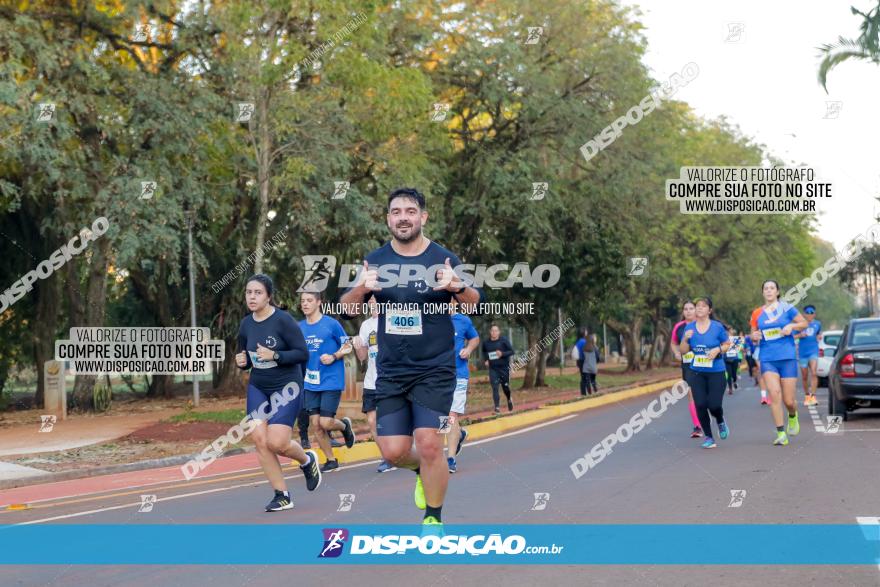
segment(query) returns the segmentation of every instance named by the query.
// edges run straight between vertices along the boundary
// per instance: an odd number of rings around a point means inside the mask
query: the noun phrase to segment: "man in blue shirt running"
[[[314,429],[317,441],[327,460],[321,468],[322,474],[338,469],[338,462],[334,457],[329,436],[332,430],[342,431],[347,448],[354,446],[355,438],[350,418],[335,419],[345,385],[345,376],[343,358],[353,349],[344,330],[338,321],[322,313],[320,306],[322,298],[321,293],[303,292],[301,296],[301,306],[305,319],[298,322],[310,354],[304,376],[305,398],[305,408],[310,418],[310,427]]]
[[[804,309],[803,314],[807,321],[807,328],[800,332],[795,334],[794,338],[798,341],[798,361],[801,372],[805,395],[804,406],[818,405],[815,393],[818,386],[817,366],[818,360],[818,337],[821,332],[822,324],[816,317],[816,307],[808,304]]]

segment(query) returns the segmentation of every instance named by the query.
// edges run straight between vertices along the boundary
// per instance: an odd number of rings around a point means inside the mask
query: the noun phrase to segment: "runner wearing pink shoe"
[[[689,384],[688,378],[690,370],[690,365],[693,359],[693,353],[689,352],[682,355],[678,348],[682,339],[682,335],[687,324],[694,321],[695,317],[695,306],[692,301],[687,300],[683,303],[682,310],[682,320],[676,323],[672,330],[671,339],[673,353],[677,360],[681,361],[682,379]],[[702,435],[702,429],[698,417],[692,394],[689,389],[689,407],[693,425],[693,429],[691,435],[692,438],[700,438]]]

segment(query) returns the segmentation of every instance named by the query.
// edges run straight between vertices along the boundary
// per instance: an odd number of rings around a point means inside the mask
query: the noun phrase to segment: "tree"
[[[841,36],[836,43],[825,44],[820,47],[820,51],[824,56],[819,66],[818,77],[819,82],[827,92],[827,76],[831,70],[845,61],[853,59],[867,61],[876,64],[880,64],[880,1],[878,5],[868,12],[862,12],[851,6],[852,14],[863,17],[860,26],[860,35],[855,39],[847,39]]]

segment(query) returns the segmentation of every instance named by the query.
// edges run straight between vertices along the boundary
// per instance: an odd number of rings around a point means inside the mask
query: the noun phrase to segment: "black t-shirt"
[[[456,369],[454,342],[454,330],[450,314],[436,311],[426,312],[423,304],[449,304],[453,298],[452,293],[446,290],[436,291],[425,281],[411,280],[402,286],[382,287],[379,291],[367,293],[363,300],[365,304],[374,293],[379,304],[417,304],[417,310],[391,311],[385,306],[379,305],[378,328],[378,352],[376,363],[378,378],[397,381],[411,379],[432,371],[444,371],[455,377]],[[422,254],[411,256],[403,256],[394,251],[390,242],[368,254],[365,259],[370,267],[381,266],[386,268],[379,273],[379,282],[386,281],[390,275],[399,276],[400,270],[389,270],[387,266],[402,265],[420,265],[428,269],[436,265],[442,266],[448,258],[453,269],[461,263],[458,257],[445,248],[432,241]],[[484,302],[484,293],[480,289],[480,302]]]
[[[309,358],[309,352],[299,325],[288,312],[276,308],[269,317],[259,322],[254,319],[253,314],[249,314],[241,321],[238,339],[238,352],[247,351],[247,365],[242,369],[251,369],[249,382],[262,391],[269,394],[280,391],[290,382],[294,382],[303,390],[303,370]],[[255,353],[258,344],[277,352],[279,356],[277,361],[259,361]]]
[[[489,338],[483,341],[482,347],[485,356],[489,361],[489,365],[491,369],[502,370],[509,370],[509,365],[510,357],[515,353],[509,341],[504,336],[500,336],[498,340],[492,340]],[[497,353],[497,355],[490,355],[490,353]],[[493,360],[491,356],[497,356]]]

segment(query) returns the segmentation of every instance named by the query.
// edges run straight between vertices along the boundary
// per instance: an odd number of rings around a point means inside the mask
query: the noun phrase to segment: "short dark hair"
[[[424,195],[414,188],[399,188],[391,192],[388,199],[388,204],[389,210],[392,201],[398,197],[403,197],[408,198],[416,202],[419,206],[420,210],[424,211],[426,208],[426,203]]]
[[[323,299],[323,293],[318,291],[303,291],[302,294],[308,294],[314,297],[316,301],[320,303]]]

